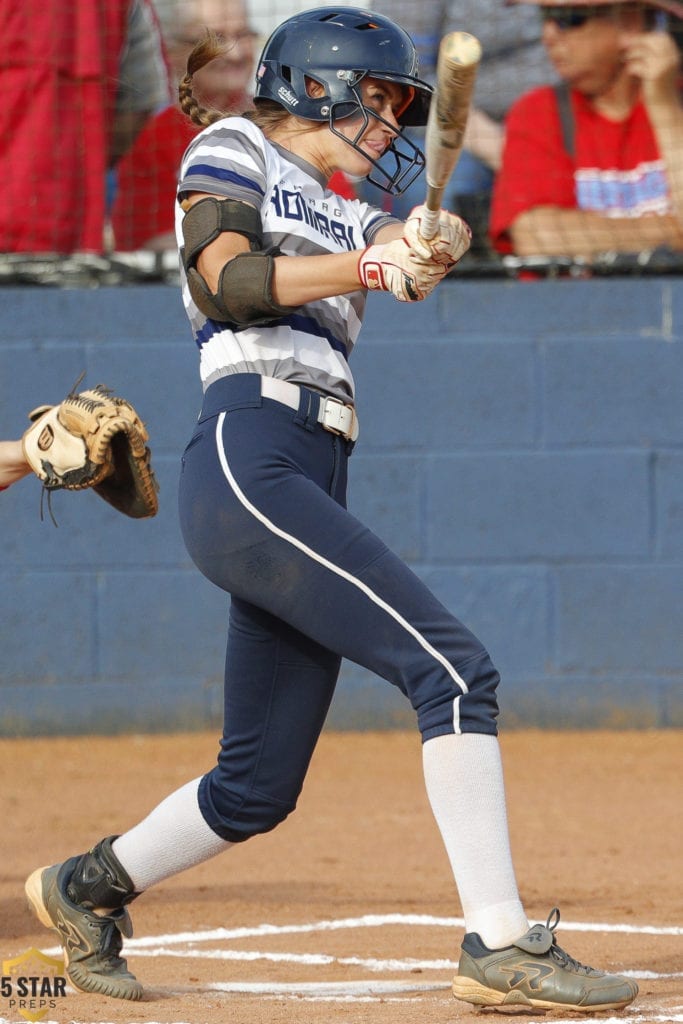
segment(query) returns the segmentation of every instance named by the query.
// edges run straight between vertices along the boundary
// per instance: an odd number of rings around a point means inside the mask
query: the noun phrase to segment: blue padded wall
[[[487,644],[502,674],[501,719],[504,725],[642,727],[683,724],[683,661],[683,282],[668,277],[528,282],[448,280],[427,303],[405,307],[387,296],[370,296],[366,323],[352,360],[362,434],[351,464],[350,505]],[[196,355],[176,288],[148,286],[80,290],[3,288],[0,312],[0,438],[19,436],[31,407],[59,400],[84,369],[87,386],[102,380],[136,404],[149,427],[162,509],[153,521],[129,521],[92,494],[56,493],[51,502],[59,527],[40,517],[40,486],[30,477],[0,495],[2,666],[0,670],[0,735],[193,728],[219,724],[227,601],[190,563],[177,527],[176,494],[179,460],[201,402]],[[342,728],[411,726],[413,713],[393,687],[352,665],[345,665],[328,724]]]

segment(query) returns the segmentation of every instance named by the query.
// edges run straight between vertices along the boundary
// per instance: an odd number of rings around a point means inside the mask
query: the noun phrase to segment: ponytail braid
[[[207,29],[205,36],[196,43],[187,60],[187,72],[179,83],[178,92],[181,110],[199,127],[206,128],[220,120],[232,116],[242,116],[252,121],[268,135],[269,131],[291,116],[281,105],[271,100],[260,100],[258,108],[252,108],[238,114],[234,112],[211,109],[202,106],[193,93],[192,82],[194,74],[225,51],[225,45],[220,36]]]

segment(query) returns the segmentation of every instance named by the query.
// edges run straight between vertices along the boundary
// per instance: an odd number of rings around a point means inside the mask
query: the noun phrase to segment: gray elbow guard
[[[268,251],[240,253],[227,262],[220,272],[216,293],[211,293],[203,277],[195,268],[190,268],[187,272],[189,290],[196,305],[207,317],[218,321],[232,323],[240,327],[265,324],[293,312],[297,307],[279,305],[273,300],[271,284],[274,264],[274,254]]]
[[[272,278],[276,248],[263,250],[262,229],[259,215],[252,206],[232,200],[223,200],[207,197],[190,208],[183,221],[183,234],[185,242],[181,255],[187,276],[189,291],[199,310],[208,318],[242,327],[267,323],[286,315],[298,307],[282,306],[276,303],[272,294]],[[238,254],[225,264],[219,275],[217,292],[211,292],[204,278],[196,268],[196,262],[201,252],[223,232],[234,232],[244,235],[249,241],[251,252]]]

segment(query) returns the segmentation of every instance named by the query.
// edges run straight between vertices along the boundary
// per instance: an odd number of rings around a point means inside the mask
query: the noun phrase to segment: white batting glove
[[[472,235],[470,228],[462,218],[445,210],[440,211],[438,231],[429,242],[421,237],[420,228],[426,208],[421,204],[411,211],[405,223],[404,238],[415,258],[434,262],[452,268],[469,249]]]
[[[401,238],[384,244],[371,245],[364,250],[359,259],[358,272],[361,285],[370,290],[390,291],[399,301],[412,302],[420,301],[427,297],[445,275],[448,268],[436,262],[417,259],[412,253],[405,239]]]

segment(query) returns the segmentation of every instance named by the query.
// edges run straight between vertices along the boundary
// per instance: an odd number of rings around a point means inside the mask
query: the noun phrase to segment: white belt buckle
[[[330,432],[344,437],[349,440],[355,440],[358,435],[357,421],[354,407],[346,405],[337,399],[329,396],[321,400],[321,408],[320,421],[322,426]]]

